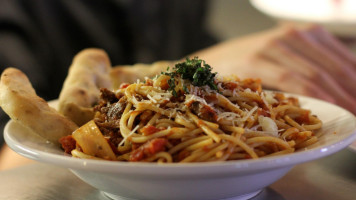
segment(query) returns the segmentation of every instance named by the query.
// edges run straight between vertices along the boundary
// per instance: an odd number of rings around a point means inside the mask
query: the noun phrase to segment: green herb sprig
[[[214,79],[217,73],[212,73],[211,71],[212,69],[210,65],[206,64],[204,60],[198,59],[198,57],[194,57],[193,59],[186,58],[186,62],[177,63],[174,68],[173,66],[172,72],[162,72],[161,74],[163,74],[171,77],[168,81],[169,89],[167,90],[172,91],[173,96],[177,96],[177,91],[175,91],[176,83],[176,78],[180,77],[185,80],[189,80],[193,86],[203,86],[208,85],[211,89],[215,90],[219,90],[214,82]],[[185,85],[184,88],[184,92],[188,93],[187,87]],[[168,68],[167,67],[167,71],[170,69]]]

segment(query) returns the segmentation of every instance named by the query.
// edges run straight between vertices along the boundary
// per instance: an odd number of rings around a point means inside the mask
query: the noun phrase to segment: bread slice
[[[167,67],[173,67],[174,62],[172,61],[165,61],[161,60],[163,61],[157,61],[151,64],[147,64],[139,63],[132,65],[128,65],[114,66],[111,71],[110,74],[114,89],[118,89],[122,82],[123,83],[130,83],[130,84],[137,81],[137,79],[143,80],[146,77],[152,78],[156,75],[159,75],[162,71],[166,71]]]
[[[9,115],[11,119],[27,127],[35,133],[52,142],[58,144],[58,139],[64,136],[69,135],[78,128],[76,124],[62,115],[53,108],[50,107],[46,101],[38,96],[37,95],[29,80],[25,74],[16,68],[6,68],[1,75],[0,88],[0,105],[5,112]]]
[[[90,48],[88,49],[84,49],[75,56],[69,69],[68,74],[64,83],[59,98],[59,112],[73,121],[79,126],[80,126],[93,119],[94,115],[93,106],[98,103],[100,95],[100,88],[106,88],[110,89],[112,88],[109,74],[111,70],[111,63],[108,56],[105,51],[100,49]]]

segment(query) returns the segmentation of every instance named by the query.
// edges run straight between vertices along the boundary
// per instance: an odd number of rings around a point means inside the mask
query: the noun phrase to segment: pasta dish
[[[122,161],[132,161],[170,163],[203,162],[236,160],[243,159],[256,159],[262,157],[291,153],[297,150],[302,149],[318,141],[317,130],[321,128],[322,122],[308,110],[301,108],[297,98],[289,97],[277,92],[263,91],[261,85],[260,80],[250,79],[241,80],[236,77],[220,77],[211,72],[211,67],[202,60],[194,58],[177,64],[172,68],[153,78],[146,78],[131,84],[123,83],[118,90],[101,89],[100,103],[94,107],[95,115],[93,119],[76,130],[69,136],[61,137],[60,142],[65,152],[70,153],[73,157]]]

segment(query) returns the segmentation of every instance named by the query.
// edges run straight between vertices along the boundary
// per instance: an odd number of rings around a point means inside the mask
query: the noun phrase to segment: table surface
[[[253,200],[262,200],[266,199],[281,200],[319,199],[326,200],[352,200],[356,199],[356,154],[348,149],[344,149],[336,154],[314,161],[301,164],[296,166],[288,173],[278,181],[263,190],[260,194],[253,198]],[[60,200],[64,199],[69,200],[95,200],[108,200],[100,191],[85,183],[78,178],[67,169],[52,165],[35,162],[37,163],[30,164],[9,170],[0,172],[0,199],[3,200]]]

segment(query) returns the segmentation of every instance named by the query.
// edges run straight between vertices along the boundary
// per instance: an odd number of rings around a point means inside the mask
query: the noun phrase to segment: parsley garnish
[[[214,77],[215,77],[217,73],[213,73],[211,72],[212,68],[211,69],[210,65],[206,64],[204,60],[198,59],[198,57],[194,57],[193,59],[186,58],[186,61],[181,63],[177,63],[174,68],[173,66],[172,72],[163,72],[161,74],[167,75],[171,77],[168,81],[169,89],[167,90],[172,91],[173,96],[177,96],[177,91],[175,91],[176,83],[175,79],[179,77],[185,80],[189,80],[193,86],[202,86],[206,85],[210,87],[211,89],[216,90],[217,90],[217,86],[214,82]],[[184,92],[188,93],[187,87],[185,85],[184,88]],[[170,69],[168,68],[167,67],[167,71]]]

